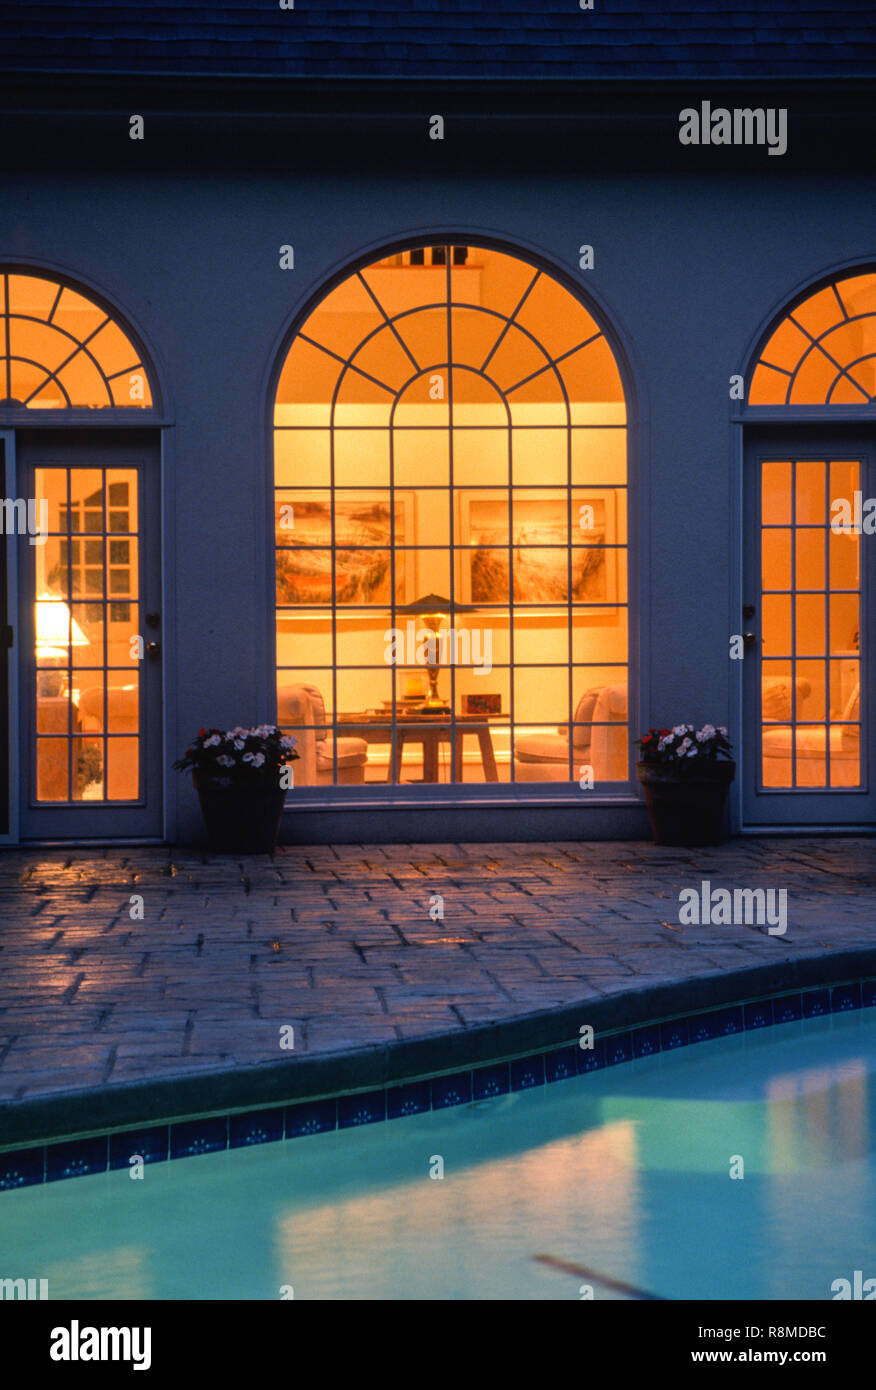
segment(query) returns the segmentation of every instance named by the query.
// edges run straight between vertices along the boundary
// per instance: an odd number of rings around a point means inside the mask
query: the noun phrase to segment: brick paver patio
[[[17,850],[0,855],[0,1101],[13,1102],[154,1078],[176,1077],[445,1034],[636,989],[650,983],[686,980],[820,953],[871,947],[876,943],[876,839],[740,839],[708,850],[669,850],[642,843],[301,847],[244,860],[173,849]],[[786,888],[789,926],[782,937],[761,926],[680,926],[678,892],[704,881],[715,887]],[[294,1052],[280,1051],[281,1026],[294,1027]],[[443,897],[443,921],[432,895]]]

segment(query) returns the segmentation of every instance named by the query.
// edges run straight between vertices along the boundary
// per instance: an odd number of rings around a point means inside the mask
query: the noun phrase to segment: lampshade
[[[63,600],[51,594],[41,594],[36,601],[36,643],[37,655],[41,657],[65,657],[69,648],[87,645],[89,640],[71,614],[68,604]]]
[[[431,614],[449,616],[453,608],[457,606],[448,597],[430,593],[406,605],[397,606],[396,611],[420,615],[425,614]]]

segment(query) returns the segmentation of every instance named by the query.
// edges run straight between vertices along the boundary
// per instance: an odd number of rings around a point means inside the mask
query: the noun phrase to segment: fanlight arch
[[[80,291],[50,276],[4,269],[0,273],[0,407],[42,409],[152,407],[153,395],[149,372],[133,342],[108,311]]]
[[[593,763],[595,783],[627,781],[627,456],[625,391],[618,363],[600,322],[560,281],[522,257],[482,245],[436,244],[402,250],[353,270],[317,303],[297,329],[280,367],[274,403],[277,682],[279,723],[298,732],[303,750],[295,786],[366,781],[579,781],[579,764]],[[386,631],[405,633],[421,614],[449,625],[465,658],[444,661],[425,692],[419,655],[384,655]],[[490,680],[467,658],[491,642]]]
[[[784,316],[769,337],[752,372],[748,398],[748,405],[826,405],[867,406],[876,403],[876,272],[851,274],[837,279],[810,294]]]

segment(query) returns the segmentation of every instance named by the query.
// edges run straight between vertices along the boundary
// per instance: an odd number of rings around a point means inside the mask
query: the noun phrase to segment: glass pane
[[[334,462],[336,486],[366,486],[387,487],[390,482],[390,460],[389,437],[385,430],[370,428],[368,406],[357,407],[357,413],[361,418],[362,428],[337,428],[334,432]],[[317,478],[302,478],[301,482],[317,481]],[[353,424],[348,411],[346,424]]]
[[[788,525],[791,521],[791,462],[766,461],[762,465],[762,525]]]
[[[762,529],[762,581],[764,590],[791,590],[791,531],[787,529]]]
[[[796,586],[798,590],[823,590],[825,585],[825,531],[821,529],[804,529],[796,530]],[[769,532],[768,535],[776,535],[776,532]]]
[[[840,720],[860,720],[860,663],[855,659],[830,660],[830,714],[832,718]]]
[[[859,598],[855,593],[831,595],[829,602],[830,612],[830,654],[837,656],[846,656],[858,653],[860,645],[859,616]]]
[[[64,738],[38,738],[36,742],[36,798],[38,802],[68,801],[69,797],[68,740]],[[42,722],[47,710],[41,706],[38,710],[38,726]]]
[[[795,519],[797,524],[825,524],[825,498],[826,476],[825,465],[822,461],[798,460],[796,464],[795,491]]]
[[[572,482],[576,484],[626,483],[627,471],[626,459],[627,451],[626,430],[621,428],[572,428],[571,433]]]
[[[102,733],[106,730],[105,707],[105,677],[102,671],[80,672],[77,678],[78,684],[78,711],[80,727],[84,733]]]
[[[280,613],[277,618],[277,668],[294,668],[306,665],[318,665],[330,667],[333,660],[332,625],[330,609],[311,608],[288,614]],[[359,629],[360,624],[356,624],[354,631]]]
[[[565,484],[569,478],[568,432],[564,429],[546,428],[514,429],[512,440],[513,481],[515,485],[547,484]]]
[[[761,712],[764,721],[786,721],[792,719],[793,711],[794,687],[792,677],[792,661],[763,660],[761,671]]]
[[[840,534],[830,531],[828,535],[828,541],[830,564],[830,584],[832,589],[858,589],[860,581],[860,538],[854,534]]]
[[[135,470],[107,469],[106,477],[107,530],[115,533],[122,532],[135,533],[138,529],[137,494],[137,476]]]
[[[106,795],[109,800],[136,800],[139,795],[139,744],[137,739],[123,737],[117,738],[109,737],[107,741],[107,788]]]
[[[587,664],[605,662],[623,662],[627,659],[628,641],[628,624],[626,607],[619,607],[609,610],[597,608],[572,608],[572,643],[573,659],[575,663]]]
[[[764,595],[762,599],[762,647],[764,656],[775,656],[790,655],[792,643],[791,632],[791,598],[779,595]]]
[[[454,482],[458,485],[507,485],[509,477],[509,461],[510,435],[507,429],[478,429],[458,428],[453,431],[453,470]]]
[[[104,740],[97,738],[86,738],[74,737],[72,741],[73,757],[73,801],[87,801],[102,800],[104,796]]]
[[[112,734],[129,734],[139,732],[139,678],[137,674],[129,675],[114,671],[109,673],[109,684],[107,692],[108,717],[107,724],[108,732]]]
[[[274,435],[274,452],[275,478],[277,485],[328,486],[331,480],[331,433],[327,430],[299,429],[277,429]],[[388,462],[385,479],[388,483]]]
[[[104,630],[105,606],[100,602],[88,603],[76,602],[71,605],[72,625],[72,659],[74,667],[93,667],[102,666],[104,659]]]
[[[825,610],[824,595],[799,595],[796,600],[796,652],[800,655],[822,655],[826,653]]]
[[[809,661],[801,660],[796,663],[797,697],[796,719],[819,720],[827,717],[827,692],[826,663],[822,661]]]
[[[795,734],[796,764],[796,784],[801,787],[823,787],[827,786],[826,731],[824,725],[798,725]]]
[[[449,435],[448,430],[412,429],[395,429],[392,436],[394,481],[397,486],[447,486],[450,478],[450,458]]]
[[[861,757],[860,728],[855,726],[833,726],[830,730],[830,786],[843,787],[858,787],[861,783]]]
[[[541,664],[558,663],[568,666],[570,651],[568,611],[567,606],[562,606],[553,611],[541,610],[535,614],[519,608],[514,608],[514,659],[517,664]]]
[[[787,788],[792,786],[792,731],[789,725],[783,726],[764,726],[761,731],[762,747],[762,783],[765,788]]]

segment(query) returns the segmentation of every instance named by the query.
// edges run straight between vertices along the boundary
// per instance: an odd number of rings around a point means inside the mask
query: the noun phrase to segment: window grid
[[[492,492],[507,499],[508,521],[508,603],[477,604],[478,610],[508,615],[508,662],[493,661],[492,670],[508,672],[508,710],[498,717],[511,734],[509,780],[515,781],[516,671],[530,669],[566,669],[566,697],[568,708],[568,774],[573,780],[575,759],[575,678],[584,668],[574,663],[571,639],[573,615],[585,609],[627,610],[628,592],[611,599],[576,604],[573,593],[575,552],[593,549],[616,553],[626,579],[627,540],[575,547],[572,521],[574,493],[603,488],[623,502],[625,535],[627,479],[606,484],[590,481],[573,482],[573,430],[627,430],[624,422],[573,423],[569,393],[557,364],[604,336],[600,330],[580,340],[554,359],[517,317],[543,273],[536,269],[511,312],[504,314],[483,304],[471,305],[453,298],[451,255],[444,253],[445,300],[423,303],[391,316],[360,271],[355,273],[380,315],[380,322],[355,345],[346,358],[306,331],[299,331],[294,342],[303,341],[337,361],[340,367],[331,396],[329,418],[327,424],[274,424],[277,432],[329,430],[329,479],[332,557],[338,550],[336,506],[339,492],[352,495],[378,492],[388,494],[390,587],[389,604],[351,604],[356,613],[382,613],[389,607],[392,627],[399,625],[397,555],[432,551],[448,553],[452,627],[457,616],[456,557],[468,550],[477,551],[483,543],[457,541],[456,499],[467,492]],[[555,498],[562,491],[565,503],[568,544],[539,544],[538,550],[566,550],[566,598],[564,603],[522,602],[515,597],[514,571],[515,553],[514,512],[516,487]],[[454,450],[455,438],[454,386],[456,370],[477,373],[489,384],[504,408],[505,424],[464,424],[465,430],[504,431],[507,463],[507,483],[456,483]],[[446,421],[441,424],[404,424],[403,430],[446,433],[448,484],[397,483],[395,410],[409,387],[427,373],[447,372]],[[388,434],[389,485],[337,484],[336,430],[340,429]],[[514,430],[560,430],[565,434],[565,477],[562,483],[536,484],[515,481],[513,441]],[[397,489],[446,495],[449,505],[447,544],[397,544]],[[568,661],[517,661],[515,613],[529,610],[565,613],[570,632]],[[514,423],[507,396],[545,373],[552,373],[561,395],[564,422],[560,424]],[[354,372],[392,398],[388,423],[372,425],[337,421],[340,394],[348,372]],[[478,368],[454,361],[454,312],[465,308],[492,315],[502,326]],[[388,327],[415,370],[397,389],[351,360],[374,337]],[[396,326],[407,316],[442,309],[446,323],[447,362],[420,363]],[[523,333],[547,360],[537,370],[528,372],[504,390],[486,371],[513,327]],[[333,752],[333,783],[338,781],[338,734],[344,732],[338,721],[338,623],[346,607],[338,603],[336,565],[331,565],[331,667],[309,662],[306,670],[331,676]],[[450,675],[449,752],[451,767],[455,766],[456,742],[460,735],[456,709],[456,663],[452,661],[441,672]],[[399,725],[405,722],[398,705],[397,667],[390,668],[391,724],[390,758],[395,766]],[[628,673],[629,660],[606,659],[598,654],[589,659],[592,667]],[[283,482],[277,485],[275,495],[324,491],[323,486]],[[277,614],[320,608],[321,604],[278,604]],[[344,670],[386,671],[385,664],[358,662]],[[383,546],[340,546],[342,550],[380,551]],[[277,664],[278,672],[301,670],[301,665]],[[557,720],[544,722],[545,730],[555,726]],[[603,727],[600,721],[590,720],[591,727]]]
[[[14,405],[32,408],[49,385],[54,385],[63,397],[63,408],[117,406],[112,383],[123,377],[141,374],[143,379],[143,396],[125,401],[126,406],[145,408],[152,406],[151,383],[138,353],[125,335],[124,342],[131,355],[123,367],[118,367],[89,346],[109,324],[120,331],[111,315],[101,310],[102,316],[95,326],[81,338],[54,320],[67,285],[59,282],[49,310],[45,317],[11,308],[11,284],[30,282],[37,286],[56,285],[42,277],[5,272],[0,277],[2,296],[0,303],[0,325],[3,331],[3,371],[0,383],[0,405]],[[31,357],[12,352],[12,322],[30,323],[49,328],[70,346],[66,355],[53,368]],[[66,368],[72,364],[82,353],[97,373],[102,385],[104,400],[73,399],[63,376]],[[25,386],[22,398],[16,395],[16,377],[21,375],[15,364],[33,368],[43,374],[29,390]],[[98,309],[78,291],[70,291],[89,308]]]
[[[858,608],[858,634],[861,629],[861,599],[860,576],[857,587],[843,587],[834,583],[831,564],[831,468],[835,460],[827,457],[823,463],[823,522],[806,522],[799,519],[799,465],[812,459],[790,458],[790,493],[788,518],[783,522],[761,522],[762,536],[768,539],[770,532],[786,531],[789,536],[789,589],[771,588],[761,582],[762,599],[772,595],[789,597],[789,650],[765,653],[762,665],[760,726],[763,733],[785,727],[781,717],[768,720],[763,711],[764,685],[770,670],[786,662],[790,668],[789,779],[785,790],[812,792],[814,783],[799,780],[801,754],[800,733],[820,728],[823,732],[825,775],[822,790],[848,789],[848,781],[838,779],[830,730],[858,729],[859,743],[857,778],[852,785],[860,786],[861,713],[856,720],[842,718],[843,711],[832,714],[834,669],[840,659],[834,653],[835,634],[832,621],[830,600],[833,596],[847,594],[856,597]],[[822,653],[800,653],[797,598],[807,594],[823,596],[824,641]],[[825,687],[822,719],[807,716],[799,720],[797,682],[801,662],[809,667],[821,665]],[[802,532],[820,532],[822,539],[823,582],[822,587],[809,587],[800,582],[797,536]],[[860,689],[860,641],[857,656],[857,682]],[[769,460],[762,463],[762,479],[766,477]],[[777,790],[776,784],[768,783],[767,790]]]

